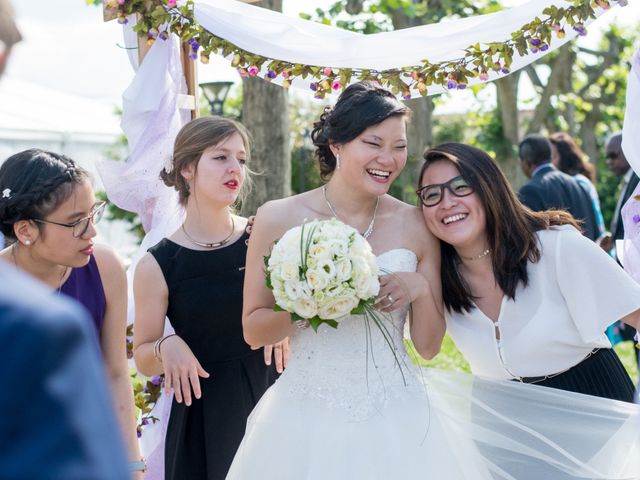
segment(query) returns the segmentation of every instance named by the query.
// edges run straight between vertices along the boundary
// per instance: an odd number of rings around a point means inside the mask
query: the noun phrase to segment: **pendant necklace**
[[[232,226],[230,234],[222,240],[218,242],[212,242],[210,243],[197,241],[188,234],[185,228],[184,222],[181,227],[183,232],[188,239],[190,241],[194,244],[203,248],[212,249],[220,247],[228,243],[233,236],[235,232],[235,223],[233,215],[231,217],[231,224]]]
[[[374,226],[377,210],[379,203],[379,197],[377,197],[375,206],[372,218],[368,226],[362,235],[366,240],[373,233]],[[331,204],[327,196],[326,191],[326,185],[323,185],[322,189],[324,198],[327,205],[334,217],[340,220],[340,218]]]

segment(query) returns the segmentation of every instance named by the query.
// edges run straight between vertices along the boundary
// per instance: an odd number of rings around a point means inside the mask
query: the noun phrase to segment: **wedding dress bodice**
[[[379,316],[389,335],[387,341],[374,321],[362,315],[349,316],[341,320],[337,329],[322,324],[316,333],[312,328],[299,329],[291,338],[291,353],[287,367],[279,382],[286,383],[291,394],[300,397],[310,397],[324,402],[328,407],[346,409],[351,417],[362,418],[383,406],[388,399],[418,386],[415,375],[416,370],[404,347],[404,325],[408,310],[408,306],[389,314],[379,312]],[[377,256],[378,265],[382,272],[416,272],[417,260],[415,253],[407,249],[394,249]]]

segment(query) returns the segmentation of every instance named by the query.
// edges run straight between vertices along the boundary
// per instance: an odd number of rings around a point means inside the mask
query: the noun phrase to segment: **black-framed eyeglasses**
[[[102,218],[105,212],[106,202],[101,202],[97,204],[89,215],[78,220],[72,223],[63,223],[42,219],[34,218],[30,219],[37,223],[52,224],[69,228],[72,228],[72,234],[74,238],[82,237],[87,231],[91,222],[94,225],[98,223]]]
[[[447,189],[452,194],[457,197],[464,197],[473,193],[473,189],[462,176],[457,176],[444,183],[428,185],[419,188],[416,192],[422,203],[425,207],[431,207],[440,203],[444,195],[444,190]]]

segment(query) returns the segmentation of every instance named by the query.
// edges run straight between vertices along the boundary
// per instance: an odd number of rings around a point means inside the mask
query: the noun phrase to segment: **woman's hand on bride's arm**
[[[268,345],[264,346],[264,357],[266,365],[271,365],[272,357],[275,362],[276,370],[278,373],[282,373],[286,367],[288,360],[290,351],[289,344],[289,339],[288,337],[281,341],[272,345]]]
[[[191,389],[196,399],[201,398],[201,391],[199,377],[209,378],[209,373],[205,371],[187,344],[177,335],[172,335],[165,338],[158,348],[160,357],[164,368],[165,380],[165,390],[168,395],[173,387],[175,400],[179,403],[183,402],[189,407],[192,402]]]
[[[378,310],[386,312],[390,312],[404,307],[418,298],[426,292],[428,288],[428,283],[424,276],[416,272],[394,272],[380,277],[380,290],[375,305]]]

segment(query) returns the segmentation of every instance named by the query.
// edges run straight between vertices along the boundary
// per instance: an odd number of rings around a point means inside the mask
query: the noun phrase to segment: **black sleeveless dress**
[[[209,379],[200,378],[202,396],[199,400],[192,396],[192,405],[188,407],[174,400],[168,422],[165,449],[165,480],[224,480],[245,431],[247,417],[262,395],[276,378],[275,368],[265,366],[262,349],[253,350],[244,342],[241,321],[247,233],[238,240],[229,246],[217,250],[199,251],[183,247],[165,238],[149,250],[160,266],[168,286],[169,295],[167,315],[175,331],[189,346],[202,366],[210,375]]]

